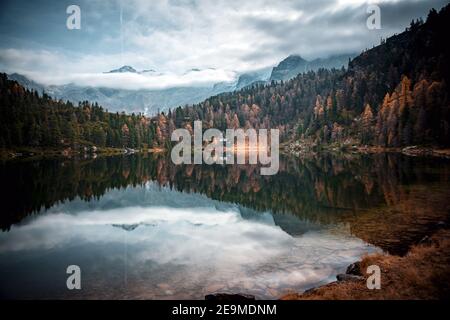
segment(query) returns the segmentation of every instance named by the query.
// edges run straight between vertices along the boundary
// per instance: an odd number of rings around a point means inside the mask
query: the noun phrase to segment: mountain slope
[[[251,85],[255,83],[260,83],[267,82],[273,69],[270,66],[269,68],[265,68],[251,72],[245,73],[240,75],[235,86],[235,90],[239,90],[243,88]]]
[[[15,81],[8,80],[6,74],[0,74],[0,124],[0,149],[11,150],[25,148],[59,150],[63,148],[70,151],[79,151],[89,146],[122,148],[147,148],[153,140],[156,129],[149,119],[140,114],[109,113],[95,103],[83,102],[76,106],[69,102],[58,101],[51,98],[44,92],[41,96],[35,91],[29,91]]]
[[[134,113],[145,112],[149,114],[155,114],[159,111],[166,111],[170,108],[198,103],[212,96],[225,92],[235,91],[257,83],[261,84],[269,81],[271,76],[276,68],[269,67],[241,74],[235,82],[228,82],[218,83],[212,86],[178,87],[155,90],[140,89],[142,90],[130,90],[79,86],[74,84],[56,85],[52,85],[48,86],[40,84],[22,75],[15,73],[8,76],[10,80],[15,80],[26,88],[31,90],[35,90],[41,93],[44,91],[48,94],[56,99],[68,100],[75,104],[81,101],[87,101],[96,102],[111,111]],[[328,59],[317,59],[311,62],[307,62],[306,70],[314,70],[320,68],[330,68],[336,66],[336,61],[340,61],[339,55]],[[106,74],[129,73],[142,74],[155,74],[156,70],[146,70],[138,71],[131,66],[124,66],[104,73]],[[299,69],[297,64],[281,63],[284,73],[294,76],[303,71],[303,69]],[[188,72],[196,72],[201,71],[198,69],[193,69]]]
[[[165,111],[172,107],[197,103],[211,96],[222,92],[235,90],[235,86],[223,87],[218,86],[210,87],[179,87],[156,90],[129,90],[98,87],[90,87],[78,86],[73,84],[61,85],[53,85],[47,86],[39,84],[22,75],[15,73],[8,75],[8,78],[19,83],[29,90],[34,90],[40,93],[44,92],[56,99],[61,99],[76,104],[80,101],[87,101],[96,102],[111,111],[134,113],[145,112],[149,114],[155,114],[159,111]]]
[[[19,83],[27,89],[36,91],[40,93],[47,90],[46,86],[40,84],[34,81],[29,79],[26,77],[18,73],[8,74],[8,79]]]
[[[305,60],[301,56],[297,55],[292,55],[288,57],[279,63],[278,66],[274,67],[271,75],[270,80],[278,81],[283,80],[283,81],[288,80],[294,78],[297,74],[306,72],[311,71],[316,71],[322,68],[329,69],[335,68],[339,69],[343,67],[347,67],[347,65],[350,59],[356,56],[356,54],[345,54],[341,55],[338,55],[327,58],[320,58],[310,61]]]
[[[378,46],[361,54],[350,62],[349,69],[320,70],[301,74],[289,81],[247,87],[237,92],[220,94],[190,108],[178,108],[169,115],[159,115],[158,120],[161,134],[156,137],[159,144],[168,139],[170,132],[165,124],[171,122],[189,129],[195,119],[203,120],[204,126],[221,129],[241,127],[248,128],[279,128],[282,139],[298,139],[316,144],[342,144],[354,143],[369,144],[386,147],[396,147],[414,144],[450,146],[450,104],[447,85],[450,81],[449,54],[446,31],[450,29],[450,4],[439,11],[431,10],[426,22],[414,21],[407,30],[384,41]],[[297,56],[280,64],[282,69],[306,65],[305,60]]]

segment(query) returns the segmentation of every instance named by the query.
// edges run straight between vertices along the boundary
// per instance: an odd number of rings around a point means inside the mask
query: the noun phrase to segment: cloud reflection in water
[[[50,266],[65,257],[65,252],[72,252],[72,262],[80,265],[83,271],[84,297],[133,298],[185,298],[202,299],[205,294],[216,292],[241,292],[254,294],[259,298],[276,298],[290,290],[301,290],[334,280],[335,274],[344,271],[346,266],[366,253],[377,249],[352,236],[341,226],[330,228],[303,222],[309,229],[297,236],[292,236],[276,225],[271,213],[260,213],[251,217],[244,217],[238,206],[211,200],[199,195],[182,193],[148,185],[144,187],[137,187],[111,191],[98,201],[83,203],[78,200],[52,208],[48,212],[25,221],[0,234],[0,265],[12,270],[16,259],[9,261],[7,257],[19,254],[23,257],[38,252],[45,253],[46,261]],[[24,259],[31,264],[33,259]],[[153,202],[148,199],[160,199]],[[104,288],[109,283],[109,289]]]

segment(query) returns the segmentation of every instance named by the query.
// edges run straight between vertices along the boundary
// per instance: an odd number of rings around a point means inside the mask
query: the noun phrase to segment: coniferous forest
[[[139,114],[109,113],[96,103],[91,103],[87,101],[81,102],[76,106],[69,102],[56,101],[46,94],[39,95],[36,91],[28,91],[16,82],[8,80],[6,74],[1,74],[0,79],[0,88],[1,120],[2,124],[0,138],[0,146],[4,148],[11,148],[24,146],[35,147],[72,147],[77,148],[83,146],[115,147],[144,148],[153,140],[155,130],[149,119]]]
[[[446,33],[450,26],[450,5],[438,12],[432,8],[425,21],[415,19],[403,33],[381,40],[380,45],[365,51],[349,62],[348,68],[312,71],[301,74],[290,80],[250,86],[241,90],[212,97],[199,104],[181,107],[149,117],[139,114],[111,113],[95,103],[85,101],[75,105],[69,102],[55,100],[45,93],[26,90],[16,82],[8,80],[5,74],[0,75],[0,148],[13,149],[17,147],[52,148],[79,148],[85,146],[124,148],[170,147],[170,137],[173,130],[181,127],[192,130],[194,120],[202,120],[204,129],[211,128],[279,128],[282,141],[308,141],[319,145],[333,143],[342,144],[349,141],[354,144],[369,145],[384,147],[397,147],[413,145],[450,146],[450,103],[447,86],[450,80],[449,52]]]

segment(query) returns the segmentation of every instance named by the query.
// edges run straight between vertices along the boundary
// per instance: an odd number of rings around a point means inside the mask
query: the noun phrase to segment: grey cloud
[[[449,1],[443,0],[430,0],[426,1],[412,0],[407,1],[401,1],[397,3],[383,3],[380,5],[381,13],[381,19],[383,27],[391,28],[395,28],[399,25],[408,26],[412,19],[423,17],[425,18],[432,7],[438,10],[445,5],[449,3]]]
[[[227,72],[257,69],[276,63],[290,54],[299,54],[310,59],[337,54],[359,52],[379,43],[380,39],[402,31],[412,19],[425,16],[431,7],[440,8],[448,2],[443,0],[388,0],[380,1],[382,30],[368,30],[366,25],[368,3],[353,1],[351,6],[340,0],[297,0],[293,1],[245,0],[137,0],[121,1],[79,0],[84,21],[81,32],[70,32],[64,28],[65,18],[64,6],[67,1],[1,1],[0,20],[0,48],[9,54],[0,58],[0,67],[12,71],[25,71],[31,74],[41,74],[46,80],[57,79],[61,81],[85,78],[84,74],[93,74],[119,67],[125,63],[139,69],[154,69],[172,74],[176,84],[185,71],[194,68],[214,67],[224,72],[216,72],[222,77]],[[123,12],[123,53],[119,17],[121,5]],[[43,21],[35,21],[35,11],[44,17]],[[57,63],[47,57],[57,55]],[[13,48],[20,51],[6,51]]]
[[[357,52],[377,44],[381,37],[386,37],[403,30],[413,18],[418,18],[427,14],[431,7],[440,8],[448,2],[443,0],[421,1],[410,1],[384,2],[380,5],[381,11],[382,30],[369,30],[366,26],[366,20],[369,15],[366,11],[367,3],[355,6],[346,6],[336,9],[336,2],[320,0],[318,1],[305,1],[297,2],[292,10],[300,10],[306,14],[296,20],[276,21],[266,17],[251,17],[246,21],[255,31],[262,32],[273,40],[272,50],[263,47],[263,51],[287,55],[293,53],[298,53],[313,58],[333,54],[353,52]],[[256,57],[260,54],[250,54],[246,58]],[[305,17],[309,21],[304,24]]]

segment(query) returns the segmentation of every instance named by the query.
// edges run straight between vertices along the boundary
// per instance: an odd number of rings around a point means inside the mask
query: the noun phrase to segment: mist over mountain
[[[326,69],[330,69],[334,68],[339,69],[343,67],[347,67],[349,60],[357,56],[356,52],[351,54],[347,54],[337,55],[326,58],[321,58],[315,59],[311,61],[306,60],[299,55],[291,55],[282,61],[277,66],[273,68],[270,78],[270,80],[278,81],[283,80],[283,81],[288,80],[293,78],[300,73],[311,71],[316,71],[322,68]]]
[[[40,93],[44,92],[57,99],[66,100],[76,104],[81,101],[89,101],[96,102],[108,109],[109,111],[118,112],[124,111],[130,113],[135,113],[144,112],[150,114],[154,114],[160,111],[164,111],[172,107],[200,102],[212,95],[234,90],[234,86],[229,84],[225,86],[201,87],[177,87],[158,90],[130,90],[96,87],[87,87],[79,86],[74,84],[45,86],[16,73],[8,75],[8,79],[16,81],[28,89],[36,91]],[[124,70],[122,68],[116,70]]]
[[[245,73],[240,75],[235,86],[235,89],[238,90],[257,83],[267,82],[269,79],[272,72],[273,67],[267,67],[269,68],[265,68],[251,72]]]
[[[8,75],[8,79],[15,81],[16,81],[26,88],[30,90],[33,90],[39,92],[37,93],[42,93],[42,92],[47,90],[47,86],[43,85],[40,84],[30,79],[29,79],[25,76],[17,73],[13,73]]]
[[[322,68],[340,68],[347,65],[349,58],[355,55],[339,55],[324,59],[316,59],[312,61],[305,60],[299,56],[291,55],[274,67],[268,67],[253,71],[240,74],[234,82],[220,82],[210,86],[187,86],[153,90],[149,89],[129,90],[90,86],[82,86],[71,83],[63,85],[44,85],[30,79],[23,75],[15,73],[8,75],[9,79],[16,81],[26,88],[40,93],[45,92],[55,98],[69,101],[76,104],[81,101],[89,101],[98,103],[110,111],[117,112],[125,111],[138,113],[155,114],[159,111],[166,111],[170,108],[198,103],[210,97],[221,93],[239,90],[252,85],[269,83],[272,79],[276,81],[289,79],[302,72]],[[158,72],[152,69],[139,71],[128,64],[121,67],[105,72],[105,74],[116,74],[127,73],[151,75]],[[200,69],[192,68],[185,73],[200,73]]]

